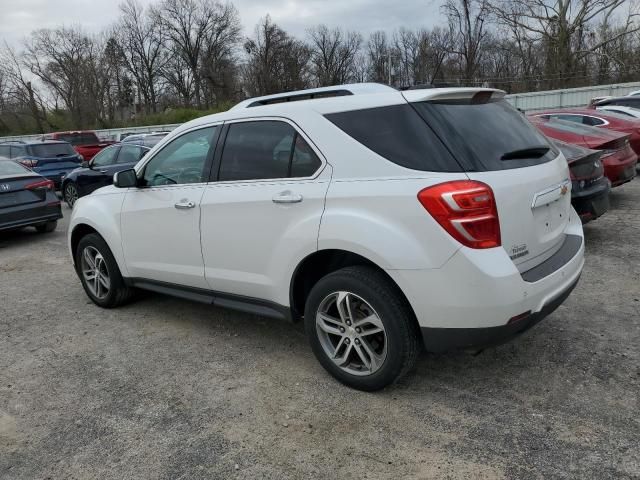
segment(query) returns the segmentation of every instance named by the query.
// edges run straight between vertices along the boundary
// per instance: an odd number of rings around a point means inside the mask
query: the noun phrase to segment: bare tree
[[[306,44],[290,36],[271,20],[267,15],[256,27],[254,38],[247,39],[244,45],[248,58],[244,70],[244,77],[245,87],[250,95],[262,95],[305,88],[310,85],[309,64],[311,50]]]
[[[453,40],[451,52],[460,58],[460,74],[464,83],[472,82],[482,58],[483,44],[488,31],[488,23],[490,12],[488,0],[446,0],[443,6],[443,10],[449,22],[449,26]]]
[[[561,87],[569,85],[578,76],[584,77],[587,57],[608,44],[639,30],[638,13],[631,10],[633,6],[629,0],[582,0],[578,2],[574,0],[492,0],[491,7],[499,22],[512,27],[520,28],[531,39],[540,43],[545,51],[544,76],[550,79],[548,87]],[[589,37],[594,35],[594,24],[601,18],[606,22],[622,12],[624,5],[629,8],[620,27],[613,35],[603,35],[598,42],[588,42]]]
[[[123,54],[128,70],[135,80],[138,94],[142,97],[146,112],[156,112],[158,105],[158,89],[162,70],[168,56],[165,47],[165,36],[162,30],[162,25],[157,16],[150,15],[148,10],[145,10],[137,0],[128,0],[120,5],[121,14],[119,23],[116,27],[118,41],[121,45]]]
[[[356,75],[354,61],[360,49],[362,38],[358,32],[344,31],[338,28],[330,30],[324,25],[320,25],[308,31],[311,42],[312,53],[311,60],[313,73],[319,86],[343,84],[352,81]]]

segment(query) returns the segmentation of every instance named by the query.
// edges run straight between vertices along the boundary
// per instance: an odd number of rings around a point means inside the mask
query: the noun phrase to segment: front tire
[[[339,381],[355,389],[367,391],[379,390],[396,381],[408,372],[415,364],[420,347],[419,331],[413,314],[406,300],[393,282],[377,269],[366,266],[355,266],[341,269],[322,278],[312,289],[307,299],[305,309],[305,329],[315,356],[326,370]]]
[[[63,194],[64,199],[70,208],[72,208],[79,197],[77,187],[73,182],[69,181],[64,187]]]
[[[114,257],[104,239],[97,234],[88,234],[80,240],[75,253],[76,270],[86,293],[95,304],[104,308],[114,308],[127,302],[133,296],[133,290],[126,286]]]
[[[56,230],[58,224],[57,220],[53,220],[45,223],[44,224],[40,224],[35,226],[37,232],[40,233],[50,233]]]

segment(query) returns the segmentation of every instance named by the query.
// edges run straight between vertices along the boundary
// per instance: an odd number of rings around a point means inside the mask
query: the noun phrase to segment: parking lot
[[[367,394],[339,385],[316,363],[300,326],[145,293],[135,302],[117,310],[101,310],[89,301],[73,271],[65,244],[66,218],[53,234],[38,234],[32,229],[0,235],[0,479],[275,478],[640,478],[640,179],[614,190],[609,213],[585,227],[587,252],[583,277],[568,301],[544,322],[515,341],[479,354],[423,355],[416,370],[398,384],[379,393]]]

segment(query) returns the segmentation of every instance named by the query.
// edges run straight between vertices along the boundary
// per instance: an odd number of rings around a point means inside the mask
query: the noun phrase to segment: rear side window
[[[483,103],[461,102],[452,103],[422,102],[413,104],[422,117],[427,121],[467,171],[492,171],[531,166],[547,162],[557,157],[558,151],[526,118],[504,99]]]
[[[312,176],[322,163],[306,142],[290,124],[279,121],[255,121],[230,124],[222,156],[218,181],[229,181],[254,180]]]
[[[66,143],[52,143],[50,144],[45,143],[41,144],[34,144],[29,146],[30,151],[32,156],[44,158],[52,158],[65,156],[76,155],[75,151],[70,144]]]
[[[409,104],[382,107],[329,114],[326,118],[354,139],[379,155],[396,164],[408,168],[416,170],[442,172],[461,172],[461,167],[440,140]]]

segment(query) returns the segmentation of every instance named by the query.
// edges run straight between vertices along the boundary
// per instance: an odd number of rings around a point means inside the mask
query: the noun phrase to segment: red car
[[[84,161],[89,161],[101,150],[116,142],[106,141],[101,141],[94,131],[69,131],[65,132],[56,132],[43,135],[42,140],[56,140],[65,141],[71,144],[76,151],[83,157]]]
[[[629,141],[636,154],[640,155],[640,119],[634,119],[634,118],[613,112],[597,110],[594,108],[584,108],[566,109],[548,110],[531,114],[532,116],[550,119],[557,119],[619,132],[624,133],[629,135]]]
[[[638,157],[630,146],[629,135],[610,130],[596,128],[571,122],[553,119],[549,120],[538,116],[529,117],[533,124],[547,137],[594,150],[600,150],[602,154],[601,160],[604,166],[606,176],[611,182],[613,188],[631,180],[635,177]]]

